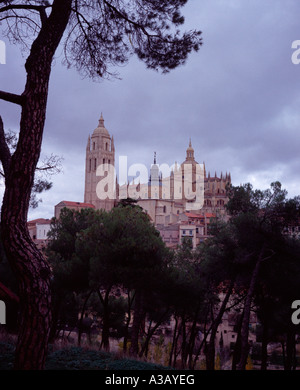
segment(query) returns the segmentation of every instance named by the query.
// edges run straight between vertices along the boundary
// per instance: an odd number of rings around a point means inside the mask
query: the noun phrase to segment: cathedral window
[[[166,213],[166,206],[163,207],[163,212]]]
[[[108,149],[108,144],[107,142],[105,148],[107,152]]]
[[[97,167],[97,160],[95,157],[94,162],[94,168],[96,171]]]
[[[103,159],[103,166],[105,163],[105,159]]]
[[[93,143],[93,150],[97,149],[96,148],[96,145],[94,141]]]
[[[92,167],[92,159],[89,159],[89,173],[91,171]]]

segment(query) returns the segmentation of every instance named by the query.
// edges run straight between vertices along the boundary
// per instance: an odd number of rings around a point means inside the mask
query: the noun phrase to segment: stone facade
[[[99,182],[105,183],[106,178],[114,177],[107,172],[115,166],[115,154],[114,141],[107,130],[104,125],[104,121],[102,113],[97,127],[93,132],[91,138],[89,135],[86,150],[85,180],[84,201],[85,203],[89,203],[94,205],[96,209],[103,209],[107,211],[111,210],[115,203],[115,199],[111,199],[112,196],[99,197],[99,194],[103,193],[99,187]],[[111,183],[106,183],[108,185],[115,186],[115,182]]]
[[[48,233],[50,230],[51,221],[48,219],[40,218],[38,219],[32,220],[27,222],[28,229],[30,236],[33,241],[37,246],[40,250],[46,247],[48,240]]]
[[[208,236],[207,228],[210,218],[220,217],[226,220],[227,216],[225,206],[228,200],[226,194],[226,186],[231,183],[231,173],[219,176],[207,174],[205,164],[198,164],[195,158],[195,153],[190,139],[186,154],[186,159],[180,164],[176,163],[169,169],[169,173],[161,172],[163,165],[157,164],[155,152],[154,161],[150,170],[148,183],[133,183],[119,186],[115,171],[115,151],[114,140],[104,125],[102,113],[97,127],[88,138],[86,149],[85,174],[84,202],[77,202],[63,201],[55,206],[55,217],[59,218],[61,209],[65,207],[77,210],[84,208],[90,208],[110,210],[122,199],[133,198],[137,200],[137,204],[143,208],[159,231],[168,246],[175,247],[181,242],[184,237],[190,237],[194,248]],[[201,190],[204,195],[200,207],[195,209],[195,201],[193,197],[196,193],[200,177],[201,179]]]
[[[114,140],[104,125],[104,120],[101,113],[98,126],[88,138],[86,151],[85,180],[84,202],[93,205],[98,209],[110,210],[120,199],[129,197],[137,199],[140,206],[147,211],[155,224],[169,224],[179,219],[175,217],[189,208],[189,203],[193,203],[192,197],[196,190],[197,168],[201,166],[204,189],[204,200],[199,209],[194,211],[200,214],[211,213],[226,217],[225,206],[227,201],[226,192],[226,186],[231,183],[230,173],[221,176],[206,174],[205,164],[198,164],[195,158],[195,153],[190,140],[185,159],[181,165],[176,164],[170,171],[169,175],[162,176],[161,167],[156,163],[156,154],[151,168],[148,183],[132,183],[119,186],[116,177],[109,170],[114,170],[115,162],[115,153]],[[109,192],[105,195],[106,188],[111,188],[114,192]],[[188,175],[190,182],[186,181]],[[191,169],[190,174],[187,168]]]

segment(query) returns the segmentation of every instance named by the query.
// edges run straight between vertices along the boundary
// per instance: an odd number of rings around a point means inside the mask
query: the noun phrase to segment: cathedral
[[[104,119],[102,113],[97,127],[88,138],[86,150],[85,175],[84,204],[91,205],[96,209],[110,210],[117,204],[120,199],[129,198],[136,199],[138,203],[148,214],[156,226],[166,226],[178,222],[181,216],[192,210],[194,215],[212,215],[226,217],[225,206],[227,201],[226,192],[226,186],[231,183],[230,173],[218,177],[216,173],[212,176],[206,173],[205,164],[198,164],[195,157],[191,139],[186,150],[186,158],[180,165],[176,164],[170,171],[170,174],[163,178],[155,153],[149,176],[148,183],[134,182],[134,180],[129,184],[119,185],[117,176],[114,169],[115,165],[115,152],[114,139],[104,125]],[[196,194],[197,178],[197,172],[199,173],[198,178],[202,179],[200,188],[203,194],[202,200],[199,204],[199,208],[195,208],[195,200],[191,195]],[[188,167],[190,167],[190,186],[184,182],[186,173]],[[102,190],[107,190],[106,194],[99,196],[99,186],[103,182]]]

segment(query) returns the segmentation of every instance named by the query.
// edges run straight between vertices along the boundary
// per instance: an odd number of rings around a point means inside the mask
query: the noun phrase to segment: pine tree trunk
[[[237,370],[237,365],[240,360],[241,352],[241,330],[243,318],[243,312],[242,315],[238,318],[236,326],[237,328],[236,334],[237,332],[236,342],[234,348],[232,360],[232,369],[233,371]]]
[[[94,290],[90,290],[85,299],[81,310],[79,322],[78,320],[78,338],[77,343],[79,347],[81,344],[81,339],[83,331],[83,321],[86,308],[87,304],[88,301],[92,294]]]
[[[241,331],[241,354],[240,361],[238,365],[238,370],[245,370],[247,362],[249,351],[249,345],[248,341],[250,317],[251,305],[258,277],[261,264],[263,259],[264,251],[264,245],[260,253],[255,265],[251,278],[250,285],[248,290],[244,307],[243,317]]]
[[[287,333],[286,348],[286,355],[285,370],[292,370],[293,364],[294,364],[295,352],[295,333],[293,330],[289,329],[288,329]]]
[[[110,321],[109,302],[109,296],[111,289],[112,288],[108,288],[105,294],[105,296],[103,302],[103,321],[102,338],[101,347],[105,348],[104,349],[104,350],[109,351],[110,347],[109,342],[109,335]]]
[[[136,291],[135,298],[134,316],[133,321],[131,332],[131,340],[130,353],[133,357],[138,355],[138,345],[140,329],[144,315],[142,291],[138,290],[140,291]]]
[[[19,138],[17,148],[11,159],[5,173],[5,190],[1,213],[1,229],[5,252],[18,281],[18,292],[20,299],[20,330],[16,349],[15,364],[15,369],[40,369],[44,367],[51,324],[51,312],[50,267],[31,239],[27,227],[27,215],[35,171],[40,154],[45,118],[48,88],[52,59],[69,19],[71,6],[71,0],[56,1],[53,4],[52,12],[32,45],[31,51],[25,65],[27,76],[25,89],[22,95],[22,107]]]
[[[234,279],[232,279],[232,280],[225,296],[222,303],[217,316],[213,322],[212,326],[210,339],[208,344],[206,358],[206,364],[207,370],[214,370],[215,368],[215,340],[218,328],[222,320],[224,312],[225,312],[227,304],[231,295],[234,284]]]
[[[135,297],[135,292],[132,296],[132,299],[130,296],[130,291],[128,291],[127,294],[127,317],[125,325],[125,332],[123,344],[123,352],[126,353],[127,353],[127,346],[129,334],[129,327],[131,320],[131,313],[132,305],[134,301]]]
[[[263,323],[262,342],[262,347],[261,366],[261,370],[267,370],[267,365],[268,355],[267,351],[268,341],[268,321],[266,318],[265,321]]]
[[[178,325],[178,319],[176,315],[177,314],[174,314],[175,322],[175,327],[173,333],[172,343],[171,348],[169,359],[169,365],[171,368],[172,364],[173,354],[175,347],[176,338]],[[174,359],[175,361],[175,356]]]

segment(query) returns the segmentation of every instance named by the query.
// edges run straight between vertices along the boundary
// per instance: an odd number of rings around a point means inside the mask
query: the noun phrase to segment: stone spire
[[[115,151],[114,142],[114,138],[112,135],[111,140],[111,151]]]
[[[101,111],[101,116],[99,120],[98,127],[104,127],[104,119]]]
[[[159,168],[156,161],[156,152],[154,152],[154,162],[151,167],[150,172],[150,181],[156,183],[158,183],[159,179]]]
[[[186,151],[186,161],[194,161],[194,150],[192,146],[191,139],[190,137],[189,142],[189,146]]]

